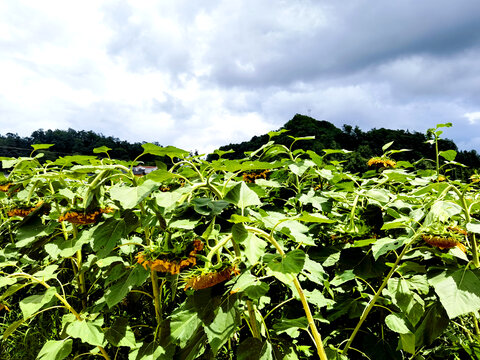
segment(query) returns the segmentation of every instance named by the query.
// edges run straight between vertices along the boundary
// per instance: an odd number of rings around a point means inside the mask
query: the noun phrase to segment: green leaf
[[[297,275],[303,268],[305,261],[306,254],[300,249],[296,249],[286,254],[283,258],[279,255],[278,256],[266,254],[270,256],[265,256],[264,260],[268,262],[268,267],[271,271],[273,276],[277,277],[281,281],[285,283],[290,283],[294,280],[290,275]]]
[[[73,340],[71,339],[62,340],[58,341],[50,340],[46,342],[42,348],[37,356],[37,360],[62,360],[66,358],[70,354],[72,350]]]
[[[315,213],[309,213],[303,212],[300,217],[295,218],[295,220],[304,222],[319,223],[334,223],[335,221],[321,214]]]
[[[224,200],[234,204],[243,209],[249,206],[262,205],[262,204],[257,194],[252,190],[243,182],[241,182],[235,186],[228,192],[224,198]]]
[[[244,249],[243,251],[249,264],[253,266],[253,265],[257,264],[261,257],[264,255],[266,246],[267,246],[267,242],[261,239],[252,233],[248,233],[247,237],[242,244]]]
[[[415,336],[412,332],[407,334],[400,334],[400,336],[399,347],[405,351],[411,354],[415,354]]]
[[[170,172],[165,169],[159,169],[152,171],[146,175],[146,179],[151,180],[157,182],[163,182],[165,181],[176,177],[176,175]]]
[[[236,307],[232,304],[224,304],[223,306],[219,307],[218,312],[212,322],[203,326],[205,332],[214,355],[218,352],[218,351],[227,341],[237,329],[240,321],[240,317]]]
[[[170,325],[171,336],[176,344],[178,344],[182,348],[184,348],[191,338],[196,332],[202,323],[201,319],[199,318],[197,313],[191,303],[187,302],[182,305],[181,307],[176,309],[171,315],[170,320],[171,318]]]
[[[372,246],[372,252],[375,260],[376,260],[382,255],[393,250],[395,250],[403,245],[405,240],[404,238],[397,239],[387,238],[381,238],[383,239],[378,239]]]
[[[242,223],[236,223],[236,224],[232,226],[232,234],[234,241],[238,243],[242,243],[248,236],[249,234]]]
[[[33,295],[28,297],[21,300],[19,304],[24,318],[28,318],[42,308],[46,304],[50,302],[56,293],[56,289],[53,287],[49,287],[44,293],[37,295]]]
[[[196,198],[192,200],[195,211],[202,215],[210,215],[215,216],[220,214],[229,204],[229,202],[222,200],[217,200],[215,201],[209,198]]]
[[[336,275],[330,282],[330,286],[331,285],[336,287],[341,285],[348,281],[355,279],[355,275],[353,271],[354,270],[346,270],[341,273]]]
[[[440,156],[444,158],[448,161],[454,161],[457,154],[457,152],[453,150],[448,150],[444,151],[441,151],[437,154]]]
[[[112,149],[106,146],[100,146],[102,147],[98,147],[93,149],[93,153],[108,153],[108,151],[112,150]]]
[[[158,188],[159,184],[152,180],[148,179],[139,186],[135,187],[131,187],[119,185],[114,186],[110,190],[110,194],[113,200],[117,200],[124,209],[129,209],[133,208],[137,205],[153,192],[154,190]]]
[[[20,227],[17,232],[15,247],[20,248],[25,247],[31,245],[34,241],[40,237],[46,236],[50,234],[53,230],[48,225],[44,225],[41,219],[36,217],[23,226]]]
[[[237,355],[237,360],[274,360],[272,352],[273,351],[272,346],[269,342],[265,341],[262,342],[261,340],[252,337],[246,339],[238,346]]]
[[[384,152],[395,142],[393,141],[390,142],[382,146],[382,151]]]
[[[462,211],[461,207],[455,203],[448,201],[436,201],[432,206],[429,213],[427,215],[425,221],[425,225],[429,226],[428,225],[433,223],[436,221],[445,222],[449,220],[452,216],[460,214]]]
[[[429,307],[424,317],[420,323],[415,331],[415,345],[418,347],[424,346],[428,346],[438,339],[438,338],[449,325],[449,319],[447,314],[444,308],[439,302],[435,302],[432,306]]]
[[[411,332],[409,328],[406,320],[404,317],[397,313],[392,313],[385,318],[385,322],[388,328],[393,331],[400,334],[407,334]]]
[[[366,196],[372,199],[377,201],[381,204],[383,205],[389,202],[390,201],[389,192],[383,189],[371,189],[366,192],[365,195]]]
[[[480,310],[480,279],[470,270],[458,270],[456,271],[445,271],[429,279],[429,283],[433,286],[450,319],[473,312]]]
[[[93,250],[97,253],[96,255],[101,258],[108,256],[118,243],[121,238],[126,235],[126,228],[125,221],[122,219],[109,218],[103,223],[96,227],[91,236],[91,243]]]
[[[254,300],[258,299],[263,296],[267,293],[269,289],[269,285],[267,283],[260,281],[257,277],[253,276],[250,272],[245,272],[236,278],[236,279],[229,281],[234,283],[231,290],[232,293],[243,292],[251,299]]]
[[[48,149],[56,144],[34,144],[30,146],[34,149],[32,150],[39,150]]]
[[[112,326],[105,332],[105,336],[109,343],[117,347],[122,346],[126,346],[133,349],[137,345],[134,334],[130,327],[126,318],[117,318]]]
[[[4,340],[8,338],[17,328],[25,322],[28,320],[24,318],[19,320],[18,320],[13,323],[6,328],[2,335],[2,339]]]
[[[189,155],[189,152],[186,151],[172,146],[161,147],[157,145],[150,143],[146,143],[141,145],[144,150],[144,154],[150,154],[158,156],[167,156],[171,158],[175,157],[180,158],[185,157]]]
[[[308,327],[308,321],[306,316],[294,319],[287,319],[285,318],[281,319],[273,325],[273,328],[277,334],[285,333],[289,335],[289,336],[293,338],[297,338],[300,334],[299,329],[306,330]]]
[[[97,346],[103,346],[105,341],[105,337],[101,327],[97,325],[90,321],[84,320],[81,321],[77,320],[68,325],[66,329],[66,333],[72,337],[80,339],[82,342]]]
[[[135,266],[132,271],[130,271],[127,278],[122,278],[114,285],[109,288],[108,289],[105,294],[105,300],[109,308],[111,308],[125,298],[128,293],[134,286],[138,286],[142,285],[149,276],[149,272],[141,266]]]
[[[472,220],[472,221],[466,224],[466,227],[467,231],[472,232],[478,234],[480,234],[480,222],[475,220]]]

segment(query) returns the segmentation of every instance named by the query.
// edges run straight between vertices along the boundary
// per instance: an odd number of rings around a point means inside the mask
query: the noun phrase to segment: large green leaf
[[[203,327],[208,339],[210,345],[215,356],[218,351],[227,341],[238,328],[240,317],[236,305],[227,303],[218,308],[218,312],[212,322],[204,325]]]
[[[161,147],[157,145],[150,143],[146,143],[142,145],[145,154],[150,154],[158,156],[167,156],[171,158],[178,157],[184,157],[189,155],[189,152],[186,151],[172,146]]]
[[[138,286],[142,285],[149,276],[149,272],[142,267],[137,265],[131,270],[126,278],[124,277],[119,280],[116,284],[107,289],[105,296],[105,300],[109,308],[111,308],[118,303],[123,300],[128,293],[134,286]]]
[[[437,275],[429,278],[429,282],[434,288],[450,319],[466,314],[480,310],[480,280],[473,271],[460,269],[455,271],[444,271]]]
[[[170,333],[174,343],[178,344],[183,349],[190,339],[198,330],[202,323],[202,322],[194,308],[190,302],[187,302],[173,312],[170,317]]]
[[[405,318],[401,315],[397,313],[392,313],[385,318],[385,322],[388,328],[393,331],[397,333],[403,334],[407,334],[411,332],[411,331],[408,326],[408,324]]]
[[[53,287],[49,287],[44,293],[37,295],[32,295],[21,300],[19,304],[24,318],[28,318],[42,308],[46,304],[50,302],[56,293],[56,289]]]
[[[115,186],[110,189],[110,194],[113,199],[119,201],[120,205],[125,209],[129,209],[133,208],[137,205],[142,201],[156,189],[159,187],[159,184],[153,180],[147,179],[139,186],[133,187],[118,185]]]
[[[241,182],[235,186],[228,192],[224,198],[224,200],[234,204],[243,209],[249,206],[262,205],[262,204],[257,194],[247,186],[244,182]]]
[[[245,256],[249,264],[253,266],[258,263],[261,257],[264,255],[266,246],[267,246],[267,242],[263,240],[251,233],[248,233],[247,237],[242,243],[242,252]]]
[[[306,316],[294,319],[289,319],[283,318],[277,321],[273,326],[273,328],[277,334],[285,333],[293,338],[297,338],[300,334],[299,330],[306,330],[308,327],[308,321]]]
[[[271,274],[281,281],[287,284],[291,283],[293,279],[292,275],[296,275],[301,272],[304,266],[306,255],[301,249],[297,249],[287,253],[284,257],[278,255],[274,255],[268,254],[264,257],[264,261],[268,262],[268,267],[271,272]]]
[[[375,260],[376,260],[382,255],[393,250],[395,250],[403,245],[406,239],[404,238],[395,239],[391,238],[381,238],[383,239],[379,239],[373,244],[372,249],[372,253],[373,255]]]
[[[120,346],[126,346],[132,348],[136,347],[136,342],[135,337],[133,332],[128,324],[128,319],[124,318],[117,318],[112,326],[105,331],[105,336],[109,343],[117,347]]]
[[[229,202],[222,200],[213,200],[209,198],[196,198],[192,200],[195,211],[202,215],[210,215],[215,216],[220,214],[229,204]]]
[[[94,251],[96,252],[98,257],[101,258],[108,256],[115,246],[117,246],[120,239],[125,235],[126,231],[126,227],[124,219],[119,219],[109,218],[106,222],[96,227],[91,236],[91,244]]]
[[[62,360],[66,358],[70,354],[72,350],[73,340],[71,339],[62,340],[58,341],[50,340],[46,342],[42,348],[37,356],[37,360]]]
[[[274,358],[272,352],[272,346],[269,342],[263,341],[252,337],[246,339],[239,345],[237,353],[237,360],[273,360]]]
[[[91,321],[84,320],[80,321],[76,320],[69,324],[66,329],[66,333],[71,336],[79,339],[83,342],[92,345],[99,346],[103,346],[105,341],[105,337],[103,332],[100,326],[95,323]]]

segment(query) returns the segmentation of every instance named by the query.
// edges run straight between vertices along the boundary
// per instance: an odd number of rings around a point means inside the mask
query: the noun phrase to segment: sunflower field
[[[143,145],[144,152],[131,162],[110,159],[107,147],[95,148],[92,156],[68,156],[42,162],[42,151],[51,144],[35,144],[29,157],[1,158],[5,175],[0,175],[0,359],[113,359],[144,360],[169,359],[444,359],[480,359],[480,266],[477,238],[480,233],[480,178],[475,175],[467,183],[453,178],[450,171],[461,164],[455,162],[455,150],[439,151],[430,169],[407,162],[395,162],[395,153],[406,150],[391,150],[392,143],[383,146],[384,153],[369,161],[370,171],[360,175],[342,171],[342,163],[348,151],[327,149],[319,154],[297,148],[305,138],[293,138],[290,147],[274,143],[279,132],[270,132],[270,141],[241,160],[223,159],[225,152],[215,151],[216,159],[209,161],[172,146]],[[141,177],[133,175],[133,167],[146,154],[158,156],[157,170]],[[441,134],[441,124],[432,130],[435,142]]]

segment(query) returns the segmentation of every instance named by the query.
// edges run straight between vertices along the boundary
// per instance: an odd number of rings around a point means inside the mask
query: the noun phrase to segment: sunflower
[[[466,252],[466,247],[455,238],[453,237],[445,237],[433,235],[429,235],[423,234],[422,239],[427,243],[432,246],[437,247],[442,250],[457,247],[464,252]]]
[[[242,174],[243,178],[243,182],[244,181],[247,183],[255,183],[255,180],[260,178],[267,179],[267,176],[270,171],[269,170],[265,170],[261,172],[246,172]]]
[[[110,213],[114,211],[112,208],[106,207],[108,208],[100,208],[94,211],[88,212],[89,213],[83,212],[79,212],[73,211],[67,212],[63,215],[59,217],[58,221],[60,222],[67,221],[71,223],[79,225],[83,225],[92,224],[98,222],[99,219],[102,213]]]
[[[212,287],[220,283],[231,279],[233,275],[238,275],[240,270],[234,265],[224,268],[223,270],[216,272],[212,272],[205,274],[190,277],[185,279],[186,285],[184,290],[191,288],[194,290],[198,290],[207,288]]]
[[[29,215],[43,205],[43,201],[39,201],[35,206],[36,207],[23,207],[15,208],[9,211],[8,211],[7,215],[10,217],[18,216],[21,217],[25,217]]]
[[[373,157],[367,162],[367,166],[371,167],[373,166],[379,168],[395,168],[396,166],[396,162],[392,160],[385,157]]]
[[[179,274],[184,268],[189,267],[196,265],[196,253],[203,250],[204,245],[202,241],[198,239],[195,239],[192,244],[194,248],[189,252],[188,257],[180,259],[176,258],[174,259],[170,259],[166,257],[162,257],[154,259],[148,259],[149,255],[144,252],[140,252],[136,257],[137,259],[137,263],[140,263],[145,269],[149,268],[154,271],[160,272],[171,273],[172,275]]]

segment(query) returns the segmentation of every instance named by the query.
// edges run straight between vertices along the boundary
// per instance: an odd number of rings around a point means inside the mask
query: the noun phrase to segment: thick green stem
[[[346,355],[355,337],[366,318],[380,296],[381,293],[396,270],[399,264],[403,257],[409,249],[411,244],[420,236],[420,232],[417,232],[411,239],[404,247],[401,253],[400,253],[388,274],[384,279],[381,285],[372,298],[363,312],[356,326],[342,351],[342,355]]]
[[[246,302],[249,315],[249,321],[252,332],[253,337],[258,339],[261,340],[261,336],[256,319],[255,314],[255,310],[252,301],[248,299]]]
[[[82,310],[84,310],[87,306],[87,293],[85,279],[85,275],[81,268],[82,266],[82,254],[81,249],[78,249],[76,254],[77,260],[77,273],[78,277],[79,289],[81,294],[82,304]],[[78,233],[77,228],[75,224],[73,224],[73,239],[77,239]]]
[[[157,326],[159,326],[162,320],[161,308],[160,301],[160,290],[158,284],[158,277],[156,271],[152,270],[150,276],[151,274],[152,289],[154,300],[155,313],[157,324]]]
[[[309,305],[299,281],[297,277],[293,275],[293,282],[298,294],[308,321],[309,327],[313,337],[317,350],[318,357],[322,360],[328,360],[323,346],[322,340],[314,321]],[[285,257],[285,253],[273,236],[260,229],[246,226],[247,231],[260,235],[269,241],[276,249],[279,254],[283,257]]]

